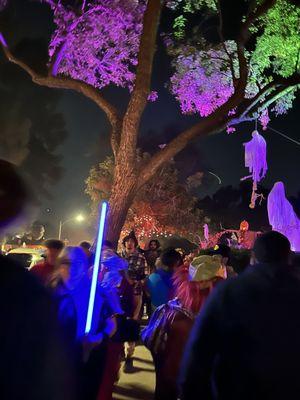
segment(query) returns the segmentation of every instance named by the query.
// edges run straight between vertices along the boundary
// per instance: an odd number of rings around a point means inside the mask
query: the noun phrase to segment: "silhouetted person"
[[[270,232],[258,238],[253,249],[257,264],[249,268],[241,275],[220,285],[208,300],[197,321],[185,352],[185,359],[182,366],[180,383],[182,400],[188,399],[278,400],[299,398],[300,389],[299,368],[300,352],[300,319],[299,315],[300,303],[300,281],[296,275],[297,270],[289,265],[290,245],[288,239],[278,232]]]
[[[91,251],[92,247],[91,243],[86,241],[84,241],[79,244],[79,247],[81,247],[86,255],[88,260],[88,266],[90,267],[94,265],[95,257],[94,253]]]
[[[45,260],[38,263],[31,268],[30,272],[34,274],[44,285],[48,284],[56,268],[58,259],[64,247],[64,243],[60,240],[54,239],[50,239],[45,241],[44,245],[46,248],[46,253]]]
[[[18,265],[8,258],[0,256],[0,386],[0,400],[68,400],[73,399],[70,389],[72,381],[70,373],[70,366],[67,360],[57,322],[55,308],[47,292],[26,269]],[[28,198],[28,192],[21,178],[16,171],[13,165],[0,159],[0,231],[20,215],[25,208]]]

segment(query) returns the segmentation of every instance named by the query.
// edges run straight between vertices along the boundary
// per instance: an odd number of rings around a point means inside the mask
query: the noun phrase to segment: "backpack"
[[[151,318],[147,327],[142,330],[141,337],[143,342],[146,348],[150,350],[153,355],[157,355],[163,353],[166,347],[168,336],[169,331],[177,313],[181,312],[190,318],[193,318],[191,314],[188,311],[181,307],[179,302],[177,299],[170,301],[166,304],[159,306],[154,312]]]

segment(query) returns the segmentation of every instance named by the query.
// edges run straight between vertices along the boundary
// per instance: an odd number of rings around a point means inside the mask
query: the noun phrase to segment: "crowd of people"
[[[134,355],[136,343],[141,342],[151,351],[156,375],[155,400],[229,399],[234,400],[273,400],[298,398],[300,391],[298,368],[300,356],[300,321],[298,317],[300,302],[299,258],[292,254],[289,239],[275,231],[261,235],[256,241],[245,271],[232,267],[231,249],[223,243],[206,252],[185,253],[182,249],[167,248],[162,250],[158,240],[151,240],[146,249],[141,249],[133,231],[124,238],[119,253],[107,239],[103,243],[91,329],[87,335],[85,328],[91,284],[95,261],[93,246],[85,241],[76,246],[65,246],[60,240],[52,239],[45,242],[46,253],[44,260],[28,270],[6,257],[0,256],[0,385],[0,398],[6,400],[22,399],[39,400],[111,400],[123,360],[123,373],[134,373]],[[8,222],[0,216],[0,227]],[[19,196],[25,193],[19,188]]]

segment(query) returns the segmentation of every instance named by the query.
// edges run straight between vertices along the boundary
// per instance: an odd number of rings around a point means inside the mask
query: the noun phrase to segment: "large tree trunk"
[[[121,163],[116,165],[115,170],[114,185],[113,183],[112,191],[109,202],[109,209],[106,228],[106,238],[112,242],[116,246],[118,242],[122,228],[125,222],[128,211],[132,203],[136,193],[136,183],[137,181],[135,171],[127,165],[125,169]]]

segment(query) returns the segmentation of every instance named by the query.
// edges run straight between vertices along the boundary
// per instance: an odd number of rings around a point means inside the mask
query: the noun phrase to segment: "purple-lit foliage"
[[[235,41],[227,41],[220,45],[202,50],[198,50],[192,46],[184,46],[174,47],[174,43],[168,35],[164,41],[168,49],[170,54],[174,56],[172,64],[175,70],[175,72],[170,80],[170,89],[180,104],[182,112],[186,114],[197,113],[203,117],[208,116],[222,105],[227,102],[234,92],[234,83],[232,71],[233,69],[235,79],[239,79],[238,58]],[[246,88],[245,97],[250,99],[257,95],[262,88],[269,83],[269,79],[259,72],[256,64],[251,65],[251,56],[247,51],[245,54],[249,64],[249,73],[248,82]],[[277,115],[286,113],[292,107],[292,103],[295,97],[295,89],[278,98],[270,110]],[[268,108],[263,108],[258,110],[253,117],[258,119],[265,131],[270,120]],[[229,126],[226,132],[231,133],[235,131],[235,127]],[[228,115],[234,115],[233,109]]]
[[[134,68],[137,63],[137,55],[142,27],[142,21],[145,4],[145,0],[99,0],[83,2],[79,10],[65,6],[60,1],[44,0],[44,2],[49,4],[53,10],[56,29],[52,36],[49,48],[50,63],[53,75],[62,74],[85,82],[95,87],[102,88],[110,84],[114,84],[118,86],[131,88],[135,77]]]
[[[222,49],[210,49],[206,51],[195,51],[191,46],[185,46],[177,50],[178,54],[174,59],[173,64],[176,70],[175,74],[171,78],[171,91],[176,97],[180,104],[181,109],[183,113],[198,113],[203,117],[207,116],[227,101],[229,97],[233,94],[233,88],[232,77],[229,69],[224,69],[224,53]]]

